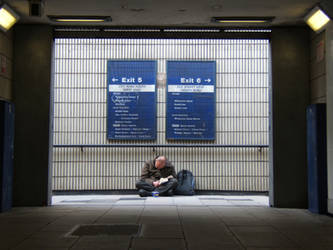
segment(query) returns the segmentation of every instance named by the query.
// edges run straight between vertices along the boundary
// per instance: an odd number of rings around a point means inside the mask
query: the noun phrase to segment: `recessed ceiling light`
[[[1,30],[6,31],[10,29],[19,19],[19,16],[7,5],[5,4],[1,6],[0,11],[0,29],[3,29]]]
[[[318,7],[313,8],[307,16],[306,14],[305,20],[306,22],[311,28],[312,29],[317,32],[320,32],[324,27],[330,20],[330,18],[326,15],[324,11],[323,11]]]
[[[273,21],[274,17],[213,17],[212,20],[212,22],[223,23],[235,24],[258,23],[268,23]]]
[[[51,21],[60,22],[111,22],[112,20],[110,16],[48,16]]]

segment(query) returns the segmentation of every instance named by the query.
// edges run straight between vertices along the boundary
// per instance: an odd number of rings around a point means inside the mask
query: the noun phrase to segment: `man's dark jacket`
[[[152,185],[154,181],[156,181],[160,179],[161,178],[165,178],[171,175],[175,178],[176,178],[176,174],[174,166],[168,161],[166,161],[166,164],[164,168],[160,169],[160,170],[155,167],[155,158],[154,160],[145,162],[145,164],[142,170],[141,175],[141,179],[148,183]]]

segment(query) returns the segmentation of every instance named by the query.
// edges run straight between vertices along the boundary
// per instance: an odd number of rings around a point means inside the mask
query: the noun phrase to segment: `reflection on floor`
[[[268,199],[264,196],[223,196],[161,197],[155,198],[151,197],[143,198],[133,195],[110,195],[108,196],[55,196],[53,200],[54,206],[46,207],[15,208],[8,212],[0,214],[0,249],[101,249],[184,250],[258,249],[333,249],[333,217],[312,214],[306,210],[298,209],[283,209],[271,208],[267,206]]]

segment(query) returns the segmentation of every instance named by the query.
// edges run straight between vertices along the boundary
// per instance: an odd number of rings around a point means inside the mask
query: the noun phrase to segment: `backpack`
[[[195,185],[195,180],[193,175],[191,171],[187,170],[182,170],[178,172],[177,177],[178,185],[175,191],[175,194],[182,195],[194,195],[195,193],[194,189]]]

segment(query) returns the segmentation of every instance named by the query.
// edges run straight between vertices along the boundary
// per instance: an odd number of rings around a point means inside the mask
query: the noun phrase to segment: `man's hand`
[[[170,179],[175,178],[171,175],[170,175],[166,178]]]
[[[154,188],[155,187],[161,186],[160,185],[159,181],[154,181],[153,184]]]

